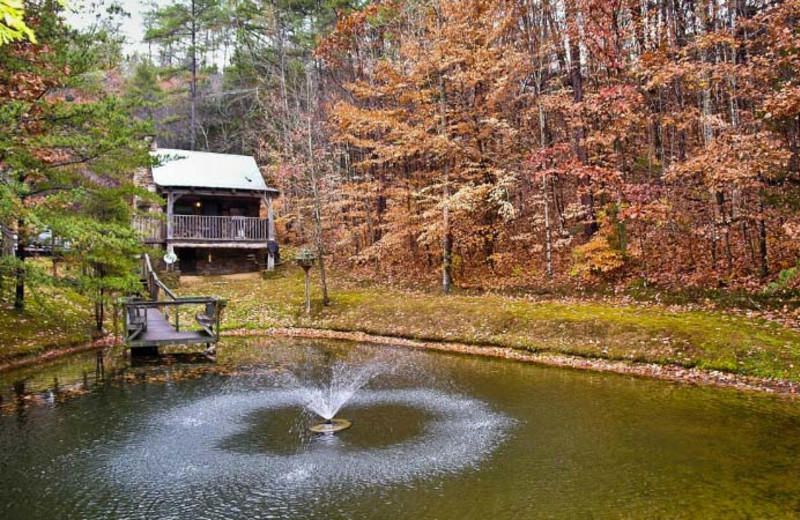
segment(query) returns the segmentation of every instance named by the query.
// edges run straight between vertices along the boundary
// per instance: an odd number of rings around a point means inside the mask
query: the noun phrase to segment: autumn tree
[[[515,168],[524,154],[508,109],[519,101],[518,81],[522,79],[525,65],[521,53],[505,42],[510,28],[502,14],[511,4],[475,1],[459,5],[444,2],[415,6],[384,5],[383,17],[394,16],[392,23],[398,32],[406,23],[417,23],[415,38],[400,38],[391,59],[374,63],[375,73],[366,79],[353,82],[347,88],[354,101],[341,101],[332,112],[343,143],[363,157],[353,167],[379,179],[377,198],[390,191],[405,208],[413,207],[415,214],[398,225],[384,225],[380,240],[361,255],[385,255],[398,245],[404,245],[410,256],[421,250],[431,258],[437,241],[439,245],[443,292],[451,291],[454,267],[461,266],[464,258],[480,250],[490,267],[503,223],[515,217],[511,193],[520,178]],[[402,211],[385,203],[376,204],[376,212]]]
[[[431,236],[442,237],[443,286],[454,264],[466,276],[494,277],[537,277],[537,260],[544,276],[609,279],[641,276],[656,283],[700,285],[757,284],[780,268],[793,265],[797,250],[779,223],[792,218],[786,196],[797,175],[796,88],[796,1],[771,8],[721,0],[687,5],[665,0],[648,5],[592,0],[561,0],[546,2],[442,2],[381,2],[343,18],[320,49],[341,89],[331,117],[350,172],[344,178],[344,192],[352,194],[347,215],[363,226],[367,247],[353,247],[356,262],[368,256],[407,273],[431,268]],[[453,262],[448,261],[448,235],[453,234]]]
[[[461,1],[449,0],[387,0],[368,3],[246,0],[228,11],[230,59],[199,102],[205,148],[255,154],[270,182],[284,194],[278,205],[280,235],[296,245],[314,242],[321,253],[359,274],[434,281],[447,293],[455,284],[474,286],[605,283],[758,290],[794,268],[800,248],[795,239],[800,137],[798,122],[798,2],[771,4],[728,0],[629,2],[622,0]],[[169,120],[169,114],[154,113],[154,119]]]

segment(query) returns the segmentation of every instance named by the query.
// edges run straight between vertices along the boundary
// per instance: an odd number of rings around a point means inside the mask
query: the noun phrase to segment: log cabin
[[[183,274],[198,274],[207,275],[239,273],[264,269],[273,269],[278,259],[278,248],[275,235],[273,199],[279,195],[279,190],[267,186],[253,157],[249,156],[159,148],[151,152],[158,160],[158,165],[138,172],[134,176],[134,184],[162,197],[166,204],[158,207],[138,197],[135,201],[134,227],[147,245],[177,256],[176,268]]]

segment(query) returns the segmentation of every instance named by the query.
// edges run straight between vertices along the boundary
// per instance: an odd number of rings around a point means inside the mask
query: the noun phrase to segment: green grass
[[[50,349],[61,348],[90,340],[93,320],[89,300],[66,287],[40,287],[27,290],[25,311],[20,313],[13,309],[12,296],[8,290],[4,291],[0,300],[0,363],[42,353]]]
[[[686,310],[676,311],[653,305],[629,305],[590,301],[537,301],[493,295],[471,296],[459,295],[446,297],[438,294],[336,281],[331,286],[332,305],[322,307],[318,284],[314,284],[312,316],[304,316],[302,274],[301,270],[289,268],[281,274],[261,280],[236,280],[209,278],[181,289],[182,294],[214,294],[230,300],[222,321],[225,329],[296,326],[355,331],[428,340],[500,345],[529,350],[622,360],[670,363],[751,375],[800,381],[800,335],[776,324],[717,312]]]
[[[334,275],[331,285],[332,305],[323,308],[318,283],[314,282],[312,316],[304,316],[302,271],[289,266],[264,278],[209,277],[194,283],[185,283],[177,292],[182,295],[216,295],[230,300],[222,318],[224,329],[265,329],[273,327],[312,327],[432,340],[506,346],[529,350],[622,360],[670,363],[758,376],[800,381],[800,335],[773,323],[719,312],[671,309],[650,305],[625,305],[609,301],[551,299],[542,301],[498,295],[441,295],[437,293],[344,280]],[[89,300],[63,287],[39,289],[29,297],[26,312],[21,316],[11,309],[10,302],[0,300],[0,362],[90,339],[92,320]]]

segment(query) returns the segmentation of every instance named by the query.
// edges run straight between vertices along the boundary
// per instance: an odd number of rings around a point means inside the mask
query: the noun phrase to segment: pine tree
[[[26,246],[32,232],[61,226],[63,220],[82,214],[85,208],[85,193],[97,193],[127,185],[133,169],[151,163],[144,137],[151,132],[149,125],[134,120],[131,115],[131,105],[106,91],[104,80],[109,71],[97,70],[95,51],[99,52],[96,35],[81,35],[69,29],[62,19],[60,2],[46,0],[36,4],[37,20],[33,27],[38,37],[38,43],[13,43],[0,47],[0,60],[4,65],[0,71],[0,192],[3,196],[2,215],[6,227],[15,229],[19,239],[13,265],[15,281],[15,308],[24,309],[26,280],[30,278]],[[65,242],[75,242],[81,237],[72,235],[69,228],[59,237]],[[111,223],[97,220],[99,228]]]

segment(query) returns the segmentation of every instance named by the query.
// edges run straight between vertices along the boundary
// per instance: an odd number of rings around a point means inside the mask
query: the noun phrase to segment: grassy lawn
[[[744,374],[800,381],[800,335],[773,323],[719,312],[674,309],[644,304],[629,305],[603,301],[554,299],[541,301],[497,295],[454,295],[446,297],[436,293],[345,281],[335,276],[331,284],[332,305],[323,308],[318,283],[314,282],[312,317],[305,316],[303,302],[303,279],[301,270],[290,266],[268,277],[250,276],[187,278],[177,292],[181,295],[216,295],[230,300],[223,317],[224,329],[265,329],[273,327],[306,327],[353,331],[426,340],[507,346],[535,351],[624,360],[669,363]],[[27,311],[21,315],[12,310],[10,301],[0,299],[0,362],[91,339],[91,308],[87,299],[65,288],[40,288],[29,295]]]
[[[64,287],[39,287],[34,290],[29,290],[26,295],[26,310],[21,314],[13,309],[13,295],[7,290],[3,292],[0,301],[0,363],[11,361],[18,358],[38,354],[54,348],[63,347],[90,340],[93,320],[90,303],[86,298]]]
[[[776,324],[717,312],[672,310],[663,307],[587,301],[537,301],[493,295],[473,296],[455,295],[446,297],[438,294],[345,282],[335,279],[331,285],[332,305],[322,307],[318,284],[314,284],[312,316],[308,318],[303,313],[303,278],[300,269],[288,268],[268,278],[204,278],[186,284],[178,291],[184,295],[216,295],[229,299],[223,322],[226,329],[296,326],[358,331],[382,335],[394,335],[426,340],[439,340],[509,346],[524,349],[623,360],[658,362],[800,381],[800,335]]]

